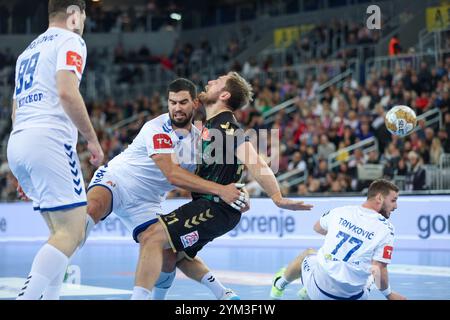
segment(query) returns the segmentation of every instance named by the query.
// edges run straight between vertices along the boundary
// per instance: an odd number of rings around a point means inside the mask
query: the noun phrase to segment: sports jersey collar
[[[379,216],[377,215],[381,215],[378,212],[372,209],[364,207],[362,205],[358,206],[364,211],[371,214]]]
[[[178,132],[177,131],[176,129],[173,129],[171,121],[170,116],[169,116],[167,121],[163,124],[163,130],[169,133],[173,132],[179,140],[182,140],[188,136],[184,136]],[[192,128],[194,127],[191,123],[191,127],[189,133],[192,134],[194,129]]]
[[[228,112],[232,114],[234,117],[234,114],[232,110],[228,110],[229,109],[225,110],[222,110],[214,115],[210,118],[205,121],[210,121],[216,118],[220,115],[224,114],[224,113]]]
[[[79,36],[80,38],[79,34],[76,33],[61,27],[53,26],[49,27],[48,27],[47,31],[55,30],[56,31],[60,31],[73,34]]]

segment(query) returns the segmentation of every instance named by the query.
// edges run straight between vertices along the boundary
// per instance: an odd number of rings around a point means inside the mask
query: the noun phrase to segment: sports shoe
[[[300,301],[301,300],[311,300],[307,292],[305,287],[302,287],[297,293],[297,295]]]
[[[284,273],[286,269],[284,267],[280,269],[275,275],[272,282],[272,286],[270,294],[270,297],[275,300],[281,300],[281,297],[282,299],[284,293],[284,289],[282,290],[278,289],[275,285],[276,281],[280,278],[281,278]]]
[[[239,296],[231,289],[227,288],[223,295],[222,296],[219,300],[241,300]]]

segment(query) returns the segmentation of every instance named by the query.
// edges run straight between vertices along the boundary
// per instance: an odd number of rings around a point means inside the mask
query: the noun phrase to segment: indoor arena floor
[[[133,285],[135,268],[138,255],[138,245],[130,242],[98,242],[92,241],[76,254],[70,264],[77,266],[68,271],[80,272],[81,286],[65,284],[63,288],[62,299],[129,299]],[[268,300],[273,274],[290,261],[304,248],[295,249],[291,248],[269,247],[242,248],[219,246],[210,246],[201,251],[200,256],[223,283],[237,292],[243,300]],[[450,300],[450,251],[434,250],[396,250],[393,259],[393,264],[389,267],[391,288],[411,299],[443,299]],[[0,242],[0,299],[13,299],[24,282],[35,254],[43,243],[35,242]],[[178,271],[176,279],[167,299],[180,300],[209,300],[215,298],[207,288],[185,277]],[[290,300],[295,299],[300,283],[293,283],[286,290],[285,298]],[[371,294],[370,299],[385,299],[376,289]],[[76,279],[75,275],[68,280]]]

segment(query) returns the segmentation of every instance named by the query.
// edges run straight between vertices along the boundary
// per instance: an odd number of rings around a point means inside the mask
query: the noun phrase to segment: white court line
[[[131,295],[133,291],[102,287],[82,285],[77,285],[64,283],[61,292],[61,296],[84,296],[107,295]],[[16,298],[16,297],[23,285],[26,280],[25,278],[3,277],[0,277],[0,299]]]
[[[255,286],[270,286],[274,274],[264,273],[243,272],[226,270],[214,270],[214,273],[222,282],[231,284]],[[83,285],[63,284],[61,296],[85,296],[108,295],[130,295],[132,292],[128,290]],[[425,266],[415,265],[388,265],[389,272],[393,274],[445,277],[450,278],[450,267]],[[0,277],[0,299],[15,298],[26,279],[24,278],[4,277]],[[180,273],[177,273],[177,279],[186,279],[186,277]],[[207,295],[201,293],[195,295]],[[293,283],[300,283],[298,280]],[[401,283],[406,285],[411,283]],[[171,296],[178,296],[176,295],[168,295]]]
[[[215,276],[225,283],[238,285],[261,286],[267,286],[272,284],[272,280],[275,272],[273,274],[263,273],[244,272],[225,270],[213,270]],[[423,266],[417,265],[399,265],[389,265],[388,267],[389,273],[394,274],[425,276],[450,277],[450,267]],[[186,276],[178,272],[176,276],[179,279],[186,279]],[[299,279],[293,282],[300,284]]]
[[[412,275],[421,276],[427,276],[446,277],[450,277],[450,267],[427,266],[413,265],[394,264],[388,266],[389,273],[396,274]]]

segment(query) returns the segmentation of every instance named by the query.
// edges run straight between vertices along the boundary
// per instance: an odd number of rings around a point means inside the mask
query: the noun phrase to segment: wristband
[[[379,291],[386,297],[388,297],[392,292],[390,285],[388,285],[388,287],[384,290],[380,291],[382,290]]]

